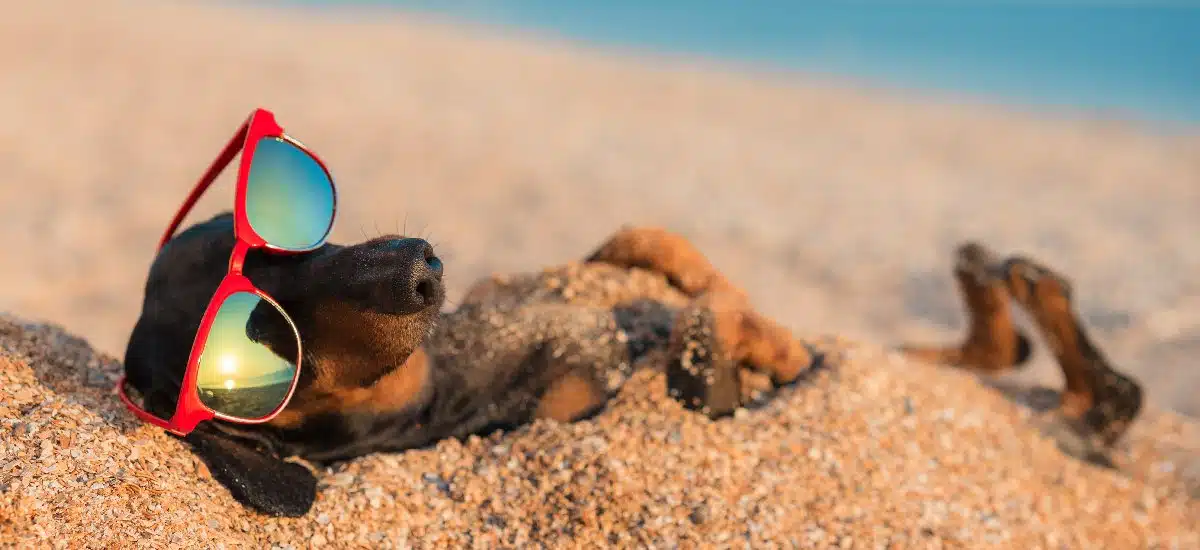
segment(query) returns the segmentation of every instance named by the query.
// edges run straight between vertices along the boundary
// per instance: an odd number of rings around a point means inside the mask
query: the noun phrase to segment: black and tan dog
[[[960,292],[970,320],[967,336],[960,345],[945,347],[908,346],[900,349],[905,353],[926,360],[991,374],[1004,372],[1024,364],[1031,355],[1030,340],[1015,327],[1010,307],[1010,300],[1030,315],[1061,369],[1065,382],[1058,406],[1043,425],[1047,433],[1055,438],[1063,451],[1098,464],[1111,465],[1106,452],[1119,440],[1143,408],[1143,390],[1137,382],[1117,370],[1093,342],[1073,307],[1071,286],[1065,277],[1032,259],[1018,255],[1001,260],[979,243],[971,242],[958,247],[955,272]]]
[[[619,231],[583,261],[532,273],[487,279],[470,288],[456,311],[443,313],[442,265],[427,242],[416,238],[382,237],[352,246],[327,245],[309,254],[286,256],[251,253],[245,267],[246,276],[280,303],[296,324],[305,346],[300,381],[288,408],[267,424],[248,426],[215,421],[203,423],[186,439],[238,501],[274,516],[306,513],[315,498],[316,479],[307,467],[286,460],[294,456],[319,465],[377,452],[403,450],[545,418],[571,422],[599,410],[638,366],[665,362],[640,360],[656,353],[666,354],[669,391],[686,406],[713,416],[725,415],[747,401],[752,390],[791,383],[815,363],[812,350],[783,327],[753,310],[743,291],[729,281],[687,240],[659,228],[632,228]],[[1009,308],[1010,299],[1031,312],[1062,366],[1067,382],[1059,413],[1092,450],[1114,444],[1141,408],[1141,390],[1135,382],[1115,371],[1089,339],[1071,307],[1069,286],[1062,277],[1026,258],[998,261],[983,246],[971,243],[959,248],[955,273],[971,322],[965,343],[946,348],[908,347],[902,351],[919,358],[989,373],[1005,371],[1029,359],[1031,341],[1015,328]],[[124,364],[129,380],[150,411],[164,417],[172,411],[192,341],[204,308],[223,275],[233,243],[232,216],[225,214],[187,229],[164,247],[150,269],[142,312],[129,341]],[[286,327],[263,327],[255,332],[269,339]]]
[[[352,246],[329,245],[297,257],[251,253],[244,273],[290,314],[304,342],[301,377],[289,406],[270,422],[256,426],[206,421],[185,438],[214,474],[242,504],[273,515],[305,514],[315,498],[316,481],[308,468],[285,459],[297,456],[317,465],[383,451],[397,451],[545,418],[571,422],[597,411],[633,372],[652,353],[668,353],[667,380],[673,394],[688,407],[718,417],[740,406],[751,380],[777,386],[792,382],[813,363],[814,355],[786,329],[752,309],[743,291],[729,282],[687,240],[658,228],[633,228],[619,231],[583,261],[535,273],[487,279],[471,288],[456,311],[443,314],[442,266],[428,243],[417,238],[383,237]],[[190,348],[205,306],[225,273],[233,243],[232,216],[225,214],[187,229],[162,249],[149,271],[142,313],[130,337],[124,361],[128,379],[149,411],[165,418],[173,410]],[[290,334],[286,327],[254,327],[261,338]]]

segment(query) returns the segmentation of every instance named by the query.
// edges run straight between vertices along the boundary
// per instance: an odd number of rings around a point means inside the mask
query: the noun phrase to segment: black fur
[[[370,358],[378,363],[355,369],[361,385],[368,385],[401,363],[422,342],[434,324],[443,299],[440,262],[426,262],[433,255],[428,243],[417,239],[377,239],[353,246],[326,245],[312,253],[289,256],[253,251],[247,259],[243,273],[259,288],[274,298],[290,316],[302,337],[312,332],[316,315],[346,310],[331,307],[349,305],[358,310],[380,313],[400,320],[387,328],[392,340],[383,351]],[[140,392],[149,411],[166,419],[173,412],[186,363],[205,308],[225,274],[234,242],[231,214],[223,214],[185,230],[166,245],[152,264],[146,287],[142,314],[133,330],[126,349],[125,368],[130,384]],[[288,442],[268,427],[250,428],[223,423],[204,422],[185,439],[238,500],[255,509],[277,515],[305,514],[315,497],[316,479],[302,466],[286,463],[279,457],[288,455]],[[326,350],[306,348],[298,391],[314,381],[317,355]],[[362,329],[363,316],[351,315],[342,323],[348,334]],[[328,441],[354,438],[341,426],[324,434]],[[319,422],[307,431],[319,431]]]

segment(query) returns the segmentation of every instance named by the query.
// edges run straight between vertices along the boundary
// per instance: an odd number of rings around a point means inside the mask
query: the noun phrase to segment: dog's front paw
[[[813,357],[808,348],[789,331],[751,308],[744,296],[736,293],[710,292],[696,299],[677,314],[670,343],[671,361],[667,368],[668,386],[673,395],[687,406],[713,417],[729,414],[741,405],[760,400],[774,388],[791,383],[812,365]]]
[[[246,442],[219,430],[198,429],[186,436],[196,453],[203,459],[214,478],[227,488],[235,500],[252,509],[271,516],[298,517],[307,514],[316,500],[317,479],[309,469],[300,464],[285,461],[261,450]]]

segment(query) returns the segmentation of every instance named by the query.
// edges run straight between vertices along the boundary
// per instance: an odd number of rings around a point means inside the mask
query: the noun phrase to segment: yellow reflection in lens
[[[296,372],[295,361],[298,356],[298,344],[294,328],[275,305],[252,293],[241,292],[230,295],[222,304],[210,328],[201,357],[197,378],[198,393],[202,402],[215,411],[238,418],[253,419],[261,418],[279,406],[286,397]]]
[[[234,374],[237,370],[237,357],[233,355],[226,355],[221,358],[220,369],[220,374]]]

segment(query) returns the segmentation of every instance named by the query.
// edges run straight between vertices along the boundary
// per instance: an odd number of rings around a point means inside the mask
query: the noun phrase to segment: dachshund
[[[817,350],[753,308],[745,292],[726,278],[686,238],[659,227],[624,227],[582,260],[536,272],[487,277],[468,289],[456,310],[444,312],[443,264],[426,240],[387,235],[349,246],[329,243],[310,253],[284,256],[251,252],[243,272],[290,315],[303,342],[302,366],[294,395],[280,414],[262,425],[207,421],[183,438],[236,500],[255,510],[275,516],[303,516],[315,501],[317,479],[293,457],[319,466],[378,452],[396,452],[520,425],[541,418],[570,422],[596,414],[638,368],[665,368],[668,391],[687,408],[717,419],[763,396],[763,392],[790,384],[822,363]],[[1011,302],[1031,312],[1065,374],[1066,388],[1057,412],[1092,451],[1113,446],[1141,410],[1143,393],[1137,382],[1117,370],[1093,344],[1073,309],[1066,278],[1023,255],[1001,260],[980,244],[968,241],[957,248],[954,272],[970,322],[967,337],[958,346],[901,346],[898,351],[913,358],[991,375],[1024,365],[1033,351],[1028,337],[1014,326]],[[174,409],[190,349],[208,301],[222,279],[234,243],[232,215],[224,213],[180,232],[159,252],[149,271],[142,310],[124,354],[127,379],[147,410],[164,418]],[[295,337],[286,327],[261,326],[255,333],[263,339]],[[262,316],[265,326],[276,317]]]
[[[309,253],[288,256],[250,252],[243,273],[288,312],[302,341],[301,370],[292,398],[282,413],[262,424],[235,424],[215,419],[201,424],[183,439],[241,504],[268,515],[299,516],[308,512],[316,497],[316,477],[295,459],[319,466],[373,453],[420,448],[442,440],[510,428],[542,418],[571,422],[597,413],[637,369],[664,365],[669,391],[685,407],[713,417],[725,416],[766,390],[793,383],[820,360],[820,355],[784,327],[754,310],[744,291],[727,280],[686,238],[657,227],[623,227],[584,259],[538,272],[486,278],[468,289],[459,307],[444,313],[443,264],[426,240],[389,235],[352,245],[327,244]],[[223,278],[234,242],[233,216],[226,212],[190,227],[163,246],[149,269],[141,314],[129,337],[124,363],[128,383],[150,413],[166,418],[174,410],[191,346],[208,301]],[[256,338],[294,350],[294,333],[287,327],[269,326],[278,316],[250,316]],[[655,354],[666,354],[667,361],[645,360]]]

